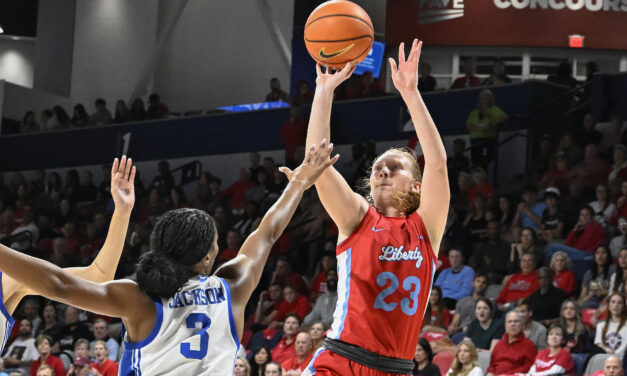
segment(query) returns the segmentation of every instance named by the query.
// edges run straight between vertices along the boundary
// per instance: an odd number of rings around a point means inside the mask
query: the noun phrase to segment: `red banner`
[[[627,50],[627,0],[388,0],[386,20],[386,42],[395,45],[402,41],[409,42],[416,36],[428,45],[517,46],[568,47],[571,36],[582,37],[583,48]]]

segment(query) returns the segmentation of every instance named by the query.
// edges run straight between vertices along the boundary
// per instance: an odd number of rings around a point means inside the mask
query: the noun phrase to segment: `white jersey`
[[[7,342],[13,326],[15,321],[7,311],[4,305],[4,300],[2,286],[2,273],[0,270],[0,353],[2,353]]]
[[[232,376],[239,343],[232,312],[230,291],[227,282],[215,276],[205,277],[196,276],[187,281],[180,291],[172,298],[155,300],[157,315],[154,329],[146,339],[140,342],[130,343],[124,331],[124,350],[119,367],[119,376],[160,375],[217,375]]]

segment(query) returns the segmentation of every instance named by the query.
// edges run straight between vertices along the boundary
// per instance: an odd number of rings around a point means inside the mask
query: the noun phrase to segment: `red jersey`
[[[500,293],[496,300],[497,303],[505,303],[514,302],[522,298],[526,298],[539,288],[539,284],[537,278],[537,270],[535,270],[531,273],[524,275],[522,272],[514,275],[510,278]]]
[[[417,212],[405,217],[386,217],[370,206],[364,218],[355,231],[336,248],[338,270],[338,299],[333,317],[333,324],[327,337],[350,343],[384,356],[407,359],[413,358],[432,284],[436,261],[423,221]]]
[[[575,287],[575,277],[573,272],[569,270],[565,270],[554,274],[554,286],[568,293],[568,294],[572,294]]]
[[[575,369],[573,360],[569,350],[563,347],[558,353],[553,356],[550,356],[550,348],[546,348],[539,352],[534,363],[535,369],[533,373],[540,373],[548,371],[554,366],[558,366],[564,369],[563,373],[571,376],[575,376]],[[558,374],[563,372],[554,372]]]

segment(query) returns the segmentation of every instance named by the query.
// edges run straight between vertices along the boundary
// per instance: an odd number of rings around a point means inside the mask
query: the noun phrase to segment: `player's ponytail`
[[[150,236],[150,251],[142,256],[137,266],[137,280],[139,287],[149,295],[155,297],[170,298],[179,291],[188,279],[197,273],[193,271],[193,267],[211,250],[216,234],[213,218],[205,212],[197,209],[178,209],[167,212],[159,218]]]

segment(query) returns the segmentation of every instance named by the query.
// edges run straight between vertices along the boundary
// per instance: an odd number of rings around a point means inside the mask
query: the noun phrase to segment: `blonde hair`
[[[104,348],[106,352],[106,356],[108,357],[110,352],[108,346],[106,342],[102,340],[96,340],[93,347],[95,348],[96,345],[103,345]]]
[[[455,353],[455,357],[450,369],[451,369],[449,376],[467,376],[474,367],[479,367],[478,356],[477,350],[475,346],[471,340],[465,339],[459,343],[456,349]],[[460,350],[463,345],[467,346],[470,352],[471,356],[471,361],[467,365],[463,365],[458,359],[458,354]]]
[[[246,358],[242,356],[238,356],[237,359],[237,360],[241,360],[246,370],[246,376],[251,376],[251,367],[249,363]]]
[[[395,194],[392,198],[394,208],[404,215],[408,215],[417,210],[420,205],[421,194],[413,191],[407,191],[409,192]],[[411,171],[415,181],[421,182],[422,178],[420,167],[416,159],[410,150],[406,148],[390,148],[378,156],[369,167],[370,172],[375,164],[383,155],[394,153],[399,154],[410,162]],[[370,178],[366,177],[363,182],[362,187],[363,191],[368,193],[366,198],[370,204],[376,208],[370,187]]]
[[[37,370],[37,374],[40,370],[41,371],[49,370],[51,376],[54,376],[54,369],[50,366],[47,364],[42,364]]]

